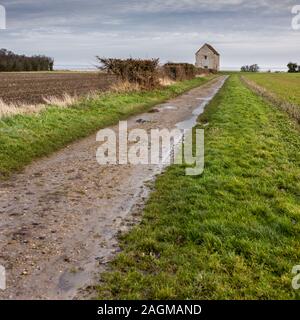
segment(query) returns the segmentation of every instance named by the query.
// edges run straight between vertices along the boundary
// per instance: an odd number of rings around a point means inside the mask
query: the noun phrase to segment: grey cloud
[[[295,58],[300,48],[300,32],[291,31],[291,8],[296,2],[292,0],[246,0],[167,0],[163,1],[155,0],[88,0],[84,1],[72,0],[61,1],[55,0],[0,0],[7,10],[8,18],[8,30],[0,32],[1,46],[27,54],[42,53],[54,56],[58,64],[68,63],[83,64],[93,63],[95,54],[124,57],[128,56],[159,57],[163,60],[193,61],[194,50],[204,42],[210,42],[222,52],[222,66],[238,66],[243,63],[257,62],[267,66],[284,66],[288,60]]]

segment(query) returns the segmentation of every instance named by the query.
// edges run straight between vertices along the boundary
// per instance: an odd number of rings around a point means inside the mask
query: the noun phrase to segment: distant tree
[[[29,57],[24,55],[19,55],[5,49],[0,49],[0,72],[3,71],[7,72],[16,71],[53,71],[54,60],[51,58],[42,55],[34,56]]]
[[[249,66],[247,65],[241,67],[241,72],[249,72]]]
[[[254,64],[250,66],[250,72],[259,72],[260,69],[258,65],[256,64]]]
[[[298,67],[297,63],[290,62],[287,66],[289,70],[287,71],[290,73],[294,73],[299,72],[299,65]]]
[[[242,72],[259,72],[260,69],[258,65],[256,64],[255,64],[248,66],[249,65],[242,66],[241,69]]]

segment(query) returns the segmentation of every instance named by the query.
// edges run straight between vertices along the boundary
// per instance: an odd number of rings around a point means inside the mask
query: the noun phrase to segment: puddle
[[[196,98],[196,100],[207,101],[211,100],[211,97],[207,97],[209,98]]]
[[[170,105],[167,105],[163,106],[159,109],[162,110],[177,110],[178,108],[174,106]]]
[[[137,122],[135,123],[144,124],[146,123],[151,121],[143,119],[139,119],[135,121]]]
[[[203,101],[197,108],[193,110],[192,116],[188,119],[178,123],[176,125],[177,128],[183,130],[189,130],[196,126],[197,125],[197,121],[199,117],[204,111],[205,108],[215,96],[223,86],[228,77],[225,77],[215,88],[212,95],[208,97],[204,98],[198,98],[195,100],[201,100]]]

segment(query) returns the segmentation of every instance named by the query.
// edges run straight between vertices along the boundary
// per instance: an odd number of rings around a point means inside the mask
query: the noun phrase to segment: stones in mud
[[[26,269],[22,271],[21,275],[23,276],[27,276],[28,275],[28,271]]]
[[[113,258],[105,257],[96,257],[95,260],[97,261],[99,265],[103,265],[109,263],[112,259]]]
[[[151,121],[143,119],[139,119],[135,121],[140,124],[144,124],[149,122]]]
[[[147,113],[158,113],[161,111],[159,109],[155,108],[153,109],[152,109]]]
[[[64,262],[69,263],[71,262],[71,259],[69,257],[65,256],[63,259]]]
[[[31,234],[30,233],[27,229],[26,227],[23,227],[21,228],[17,231],[13,232],[12,236],[12,240],[20,240],[24,241],[25,239],[25,237],[30,237]]]

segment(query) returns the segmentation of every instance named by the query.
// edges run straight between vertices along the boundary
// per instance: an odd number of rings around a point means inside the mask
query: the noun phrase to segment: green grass
[[[21,169],[35,158],[47,155],[80,138],[85,137],[99,129],[115,123],[119,120],[124,119],[130,116],[147,110],[154,105],[181,94],[193,88],[201,85],[207,82],[214,77],[209,77],[205,79],[199,78],[188,81],[180,82],[160,90],[146,92],[122,94],[106,94],[99,97],[99,99],[83,101],[79,103],[71,108],[50,107],[46,110],[38,114],[32,115],[20,115],[4,119],[0,119],[0,178],[7,177],[10,173]]]
[[[287,73],[280,73],[276,74],[272,73],[243,73],[243,76],[247,77],[251,80],[256,82],[257,84],[274,93],[280,98],[294,104],[300,105],[300,73],[291,74]]]
[[[157,180],[155,189],[145,209],[142,223],[120,239],[123,252],[112,263],[112,270],[102,275],[99,287],[99,299],[293,299],[297,297],[291,286],[293,265],[300,265],[300,136],[298,130],[285,113],[271,106],[242,85],[238,76],[232,76],[201,117],[203,122],[209,121],[209,127],[205,129],[206,135],[206,151],[205,170],[202,176],[196,177],[185,176],[184,166],[172,166]]]

